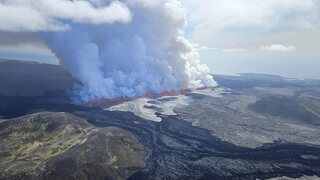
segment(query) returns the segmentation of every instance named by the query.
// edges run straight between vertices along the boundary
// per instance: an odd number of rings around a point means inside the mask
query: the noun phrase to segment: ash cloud
[[[158,93],[169,90],[210,86],[216,85],[206,65],[200,63],[198,52],[182,35],[182,31],[186,24],[184,12],[179,1],[175,0],[125,0],[121,1],[101,0],[78,1],[56,0],[39,0],[39,9],[22,2],[32,2],[36,0],[10,0],[10,2],[16,2],[32,9],[44,19],[45,25],[40,28],[35,23],[35,27],[25,26],[17,22],[11,31],[35,31],[41,35],[48,46],[61,62],[82,84],[74,88],[74,99],[83,101],[102,98],[126,97],[141,96],[149,92]],[[0,8],[15,5],[8,1],[0,0]],[[1,30],[11,30],[8,26],[4,28],[0,26]],[[44,11],[41,6],[48,8]]]

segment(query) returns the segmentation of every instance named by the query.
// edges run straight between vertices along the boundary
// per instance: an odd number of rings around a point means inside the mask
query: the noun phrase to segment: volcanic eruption
[[[143,96],[150,92],[157,94],[167,91],[191,88],[212,87],[216,85],[206,65],[200,63],[198,51],[183,36],[183,30],[186,25],[186,20],[184,10],[178,0],[91,0],[84,1],[50,0],[56,3],[50,3],[46,0],[40,0],[33,4],[34,0],[23,1],[19,0],[4,1],[3,6],[18,5],[32,10],[44,19],[44,29],[41,25],[36,29],[31,29],[22,25],[21,31],[32,31],[39,34],[48,47],[60,61],[81,84],[74,86],[72,95],[75,100],[86,101],[95,99]]]

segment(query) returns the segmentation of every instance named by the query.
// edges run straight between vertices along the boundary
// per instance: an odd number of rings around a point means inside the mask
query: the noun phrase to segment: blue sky
[[[231,74],[247,72],[276,74],[289,77],[304,78],[311,78],[320,79],[320,32],[320,2],[317,0],[196,0],[182,0],[181,3],[185,9],[188,22],[188,27],[185,29],[184,36],[194,44],[199,49],[201,61],[209,66],[212,73],[221,74]],[[0,58],[31,60],[37,60],[41,62],[58,64],[58,61],[46,46],[37,38],[16,37],[12,34],[0,33]]]

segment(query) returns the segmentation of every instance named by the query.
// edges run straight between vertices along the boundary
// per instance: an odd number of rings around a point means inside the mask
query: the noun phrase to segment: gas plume
[[[105,0],[74,1],[60,0],[39,0],[37,13],[44,18],[45,24],[49,24],[49,27],[38,30],[47,45],[74,77],[80,81],[81,85],[75,86],[73,93],[75,99],[85,101],[94,99],[107,98],[142,96],[149,92],[158,93],[169,90],[215,86],[216,84],[206,65],[200,63],[198,51],[183,37],[183,29],[187,26],[184,12],[179,1],[175,0],[125,0],[121,1]],[[23,31],[29,30],[21,25]],[[50,2],[54,5],[57,1],[56,6],[49,6]],[[44,13],[42,6],[47,8]],[[12,0],[22,3],[21,0]],[[58,9],[62,9],[60,14]],[[35,28],[30,28],[33,32]]]

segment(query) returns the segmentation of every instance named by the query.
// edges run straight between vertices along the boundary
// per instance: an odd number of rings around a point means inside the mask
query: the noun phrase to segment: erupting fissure
[[[69,30],[42,33],[45,41],[54,54],[59,58],[61,62],[81,84],[73,88],[72,96],[75,102],[79,102],[88,101],[96,99],[111,99],[119,97],[127,97],[134,98],[154,94],[168,94],[173,93],[169,89],[184,89],[181,93],[187,93],[189,89],[196,89],[200,87],[214,87],[216,84],[207,66],[200,63],[199,56],[197,49],[182,36],[186,24],[184,11],[179,0],[123,0],[119,1],[107,0],[87,0],[98,12],[98,10],[110,8],[120,8],[124,12],[129,11],[130,19],[126,15],[123,19],[105,18],[106,22],[87,23],[63,21],[68,24]],[[118,11],[104,15],[113,17]],[[74,3],[79,3],[79,1],[74,1]]]
[[[192,89],[196,89],[200,87],[213,87],[217,85],[212,76],[208,67],[200,62],[198,50],[188,40],[183,37],[186,24],[186,16],[180,0],[4,0],[0,1],[0,6],[5,10],[2,14],[9,15],[11,26],[6,28],[0,25],[0,30],[15,32],[20,32],[36,39],[38,44],[45,43],[46,47],[58,58],[61,63],[79,83],[74,85],[71,96],[74,102],[90,101],[96,99],[113,99],[119,97],[127,97],[132,98],[157,94],[161,95],[180,93],[187,93]],[[26,11],[34,18],[26,17],[28,21],[20,21],[20,17],[24,16]],[[184,89],[180,92],[171,92],[172,89]]]
[[[91,105],[100,103],[117,102],[127,101],[139,99],[144,98],[158,98],[163,97],[180,95],[184,95],[192,93],[193,90],[192,89],[183,89],[181,90],[174,90],[161,92],[160,94],[156,94],[149,92],[146,95],[142,96],[135,96],[131,98],[127,98],[125,97],[121,98],[103,99],[99,99],[82,102],[82,104],[86,104]],[[203,90],[210,89],[214,91],[218,89],[219,87],[220,86],[217,86],[213,87],[203,87],[195,89],[194,90]]]

